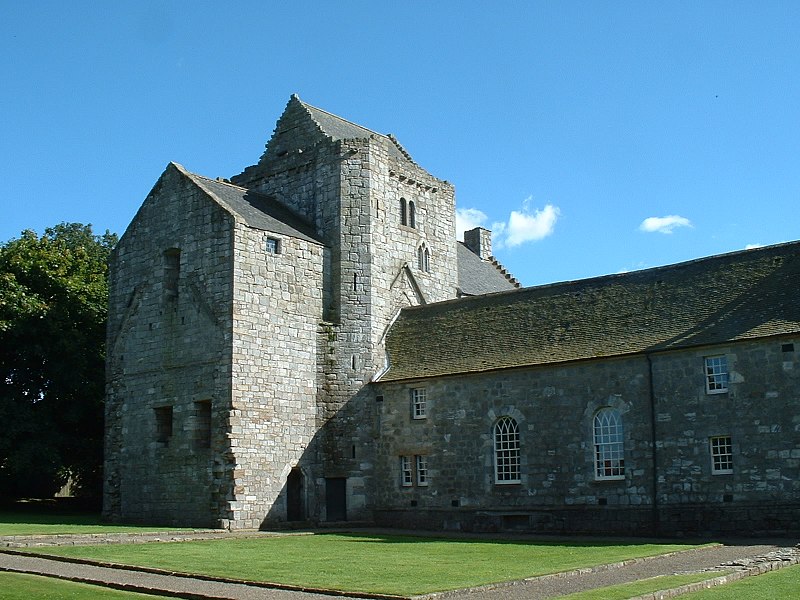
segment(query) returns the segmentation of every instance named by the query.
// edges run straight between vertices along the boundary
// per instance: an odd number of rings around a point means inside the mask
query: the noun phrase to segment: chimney
[[[469,249],[483,260],[488,260],[492,256],[491,231],[480,227],[464,232],[464,242],[468,249]]]

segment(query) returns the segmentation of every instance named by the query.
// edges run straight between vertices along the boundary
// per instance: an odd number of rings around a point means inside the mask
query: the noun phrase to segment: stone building
[[[229,180],[207,179],[170,163],[121,239],[113,255],[108,342],[105,513],[111,519],[237,528],[348,521],[440,529],[632,533],[718,531],[778,531],[797,528],[800,511],[800,336],[800,243],[785,244],[633,273],[525,289],[492,257],[490,231],[475,229],[456,242],[454,187],[422,170],[393,136],[380,135],[291,97],[259,162]]]

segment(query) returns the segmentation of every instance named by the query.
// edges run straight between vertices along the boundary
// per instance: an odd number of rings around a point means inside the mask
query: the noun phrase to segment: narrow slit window
[[[211,423],[211,400],[198,401],[194,403],[194,417],[193,440],[196,448],[209,448],[211,445],[211,434],[212,430]]]
[[[409,213],[408,217],[409,221],[409,226],[412,228],[416,228],[416,210],[415,203],[411,200],[408,205],[409,209]]]
[[[173,433],[173,406],[164,406],[160,407],[154,408],[156,441],[166,445],[169,443]]]
[[[167,296],[174,297],[178,296],[178,290],[180,275],[180,250],[176,248],[170,248],[164,252],[164,289]]]
[[[400,198],[400,217],[401,225],[408,225],[407,214],[407,203],[405,198]]]

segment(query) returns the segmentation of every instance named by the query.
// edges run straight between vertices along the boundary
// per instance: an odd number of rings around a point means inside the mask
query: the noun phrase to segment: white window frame
[[[596,412],[593,419],[594,466],[595,480],[620,480],[625,478],[624,451],[624,432],[622,418],[619,411],[611,407],[604,407]]]
[[[726,355],[715,355],[704,357],[704,367],[706,394],[718,394],[728,392],[729,376],[728,363]]]
[[[402,487],[411,487],[413,484],[413,477],[411,457],[406,455],[402,455],[404,456],[400,456],[400,466],[401,474],[400,481]]]
[[[709,447],[711,462],[711,467],[712,475],[733,474],[733,457],[732,438],[728,435],[723,436],[713,436],[709,438]]]
[[[514,418],[507,416],[503,416],[496,421],[493,428],[495,484],[501,485],[512,484],[517,484],[521,482],[520,456],[520,441],[519,426]]]
[[[423,455],[415,455],[416,478],[416,482],[418,486],[428,486],[429,479],[428,475],[427,456]]]
[[[420,388],[413,388],[410,390],[411,398],[411,402],[412,418],[416,420],[425,419],[427,418],[427,409],[426,388],[422,387]]]
[[[265,251],[267,254],[274,255],[280,254],[281,250],[281,244],[279,239],[274,237],[267,237],[265,243]]]

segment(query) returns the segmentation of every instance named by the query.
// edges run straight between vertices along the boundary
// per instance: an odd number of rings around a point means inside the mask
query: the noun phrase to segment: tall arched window
[[[495,473],[495,483],[499,484],[520,483],[520,449],[519,426],[513,418],[505,416],[500,418],[495,424],[494,429]]]
[[[407,204],[405,198],[400,198],[400,209],[401,225],[408,225],[407,216]]]
[[[623,428],[621,416],[618,410],[611,408],[602,408],[595,414],[594,421],[595,475],[595,479],[624,479],[624,455]]]
[[[430,253],[426,245],[423,243],[418,249],[418,269],[423,272],[430,272]]]
[[[409,203],[409,224],[411,228],[416,228],[416,213],[415,204],[412,200]]]

